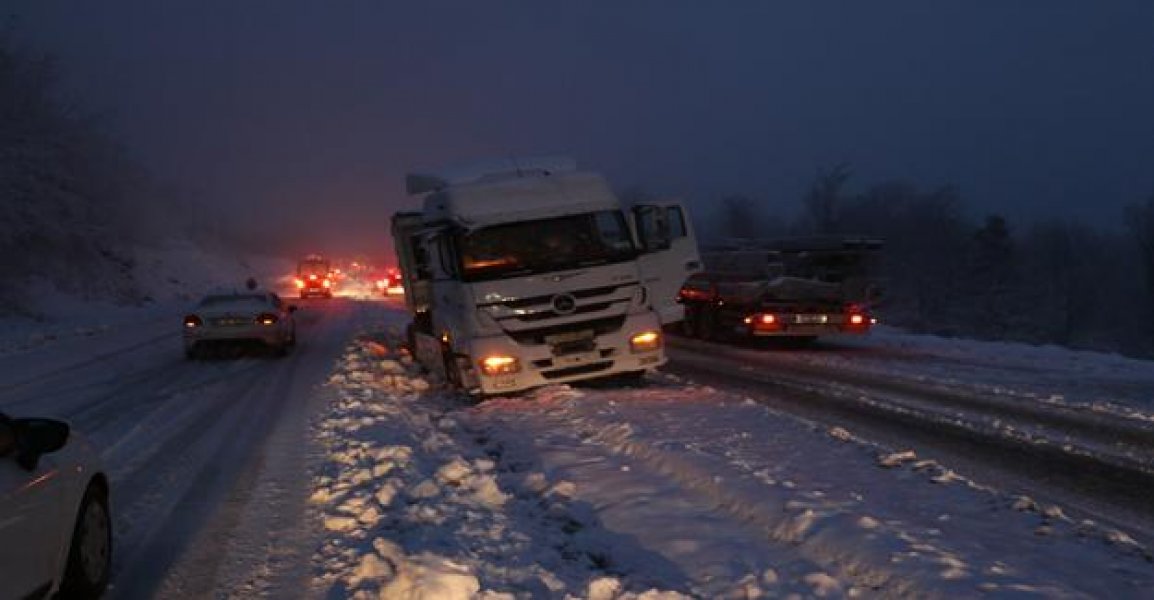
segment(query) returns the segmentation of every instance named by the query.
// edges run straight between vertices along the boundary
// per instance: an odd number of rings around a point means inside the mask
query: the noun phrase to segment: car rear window
[[[251,303],[268,304],[267,296],[263,294],[222,294],[220,295],[213,295],[207,296],[201,300],[199,306],[204,307],[223,304],[246,303]]]

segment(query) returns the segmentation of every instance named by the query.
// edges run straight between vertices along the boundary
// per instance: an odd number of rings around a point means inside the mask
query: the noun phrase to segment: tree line
[[[189,211],[175,205],[173,193],[159,185],[106,128],[107,121],[68,97],[61,83],[62,71],[55,58],[30,51],[16,43],[11,30],[0,31],[0,282],[0,315],[40,316],[41,294],[53,288],[71,296],[125,303],[139,302],[145,297],[134,279],[135,250],[140,244],[156,242],[174,235],[188,235]]]
[[[1015,341],[1118,352],[1138,356],[1154,356],[1154,196],[1129,205],[1121,215],[1125,225],[1114,232],[1069,219],[1045,218],[1029,223],[1014,223],[996,212],[978,219],[968,218],[961,192],[951,185],[927,190],[902,181],[879,182],[860,191],[849,190],[850,171],[844,164],[820,171],[801,200],[798,215],[790,221],[765,215],[762,204],[745,196],[731,196],[721,201],[719,230],[723,236],[742,238],[832,234],[864,235],[885,239],[879,276],[885,293],[877,309],[884,321],[915,332],[993,340]]]

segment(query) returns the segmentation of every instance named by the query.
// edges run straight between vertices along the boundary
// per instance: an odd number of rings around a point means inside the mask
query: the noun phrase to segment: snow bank
[[[627,574],[609,571],[615,536],[601,530],[590,512],[572,505],[570,485],[539,472],[520,472],[524,465],[506,463],[499,450],[485,447],[459,418],[470,410],[460,399],[428,381],[393,335],[374,338],[362,337],[349,347],[328,382],[335,402],[314,430],[327,455],[315,478],[310,502],[328,534],[316,553],[314,583],[326,597],[425,599],[588,598],[597,600],[678,599],[687,597],[679,592],[655,588],[647,576],[635,581]]]

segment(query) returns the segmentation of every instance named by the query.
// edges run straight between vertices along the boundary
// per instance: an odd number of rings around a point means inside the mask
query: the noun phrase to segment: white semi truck
[[[701,269],[696,241],[683,207],[671,202],[624,207],[601,175],[578,171],[572,159],[551,158],[496,161],[438,174],[409,174],[406,182],[408,194],[423,196],[423,210],[393,215],[392,233],[413,319],[409,329],[409,343],[418,361],[456,387],[478,396],[517,392],[541,385],[612,376],[632,378],[664,363],[663,326],[680,321],[684,315],[676,295],[687,276]]]

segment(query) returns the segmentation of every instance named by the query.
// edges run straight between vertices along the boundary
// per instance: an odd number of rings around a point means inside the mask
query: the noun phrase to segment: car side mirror
[[[13,420],[12,425],[15,432],[15,441],[17,450],[16,459],[18,464],[25,469],[31,471],[35,469],[41,456],[58,451],[67,443],[70,435],[70,429],[69,425],[61,421],[50,419],[31,418]]]

